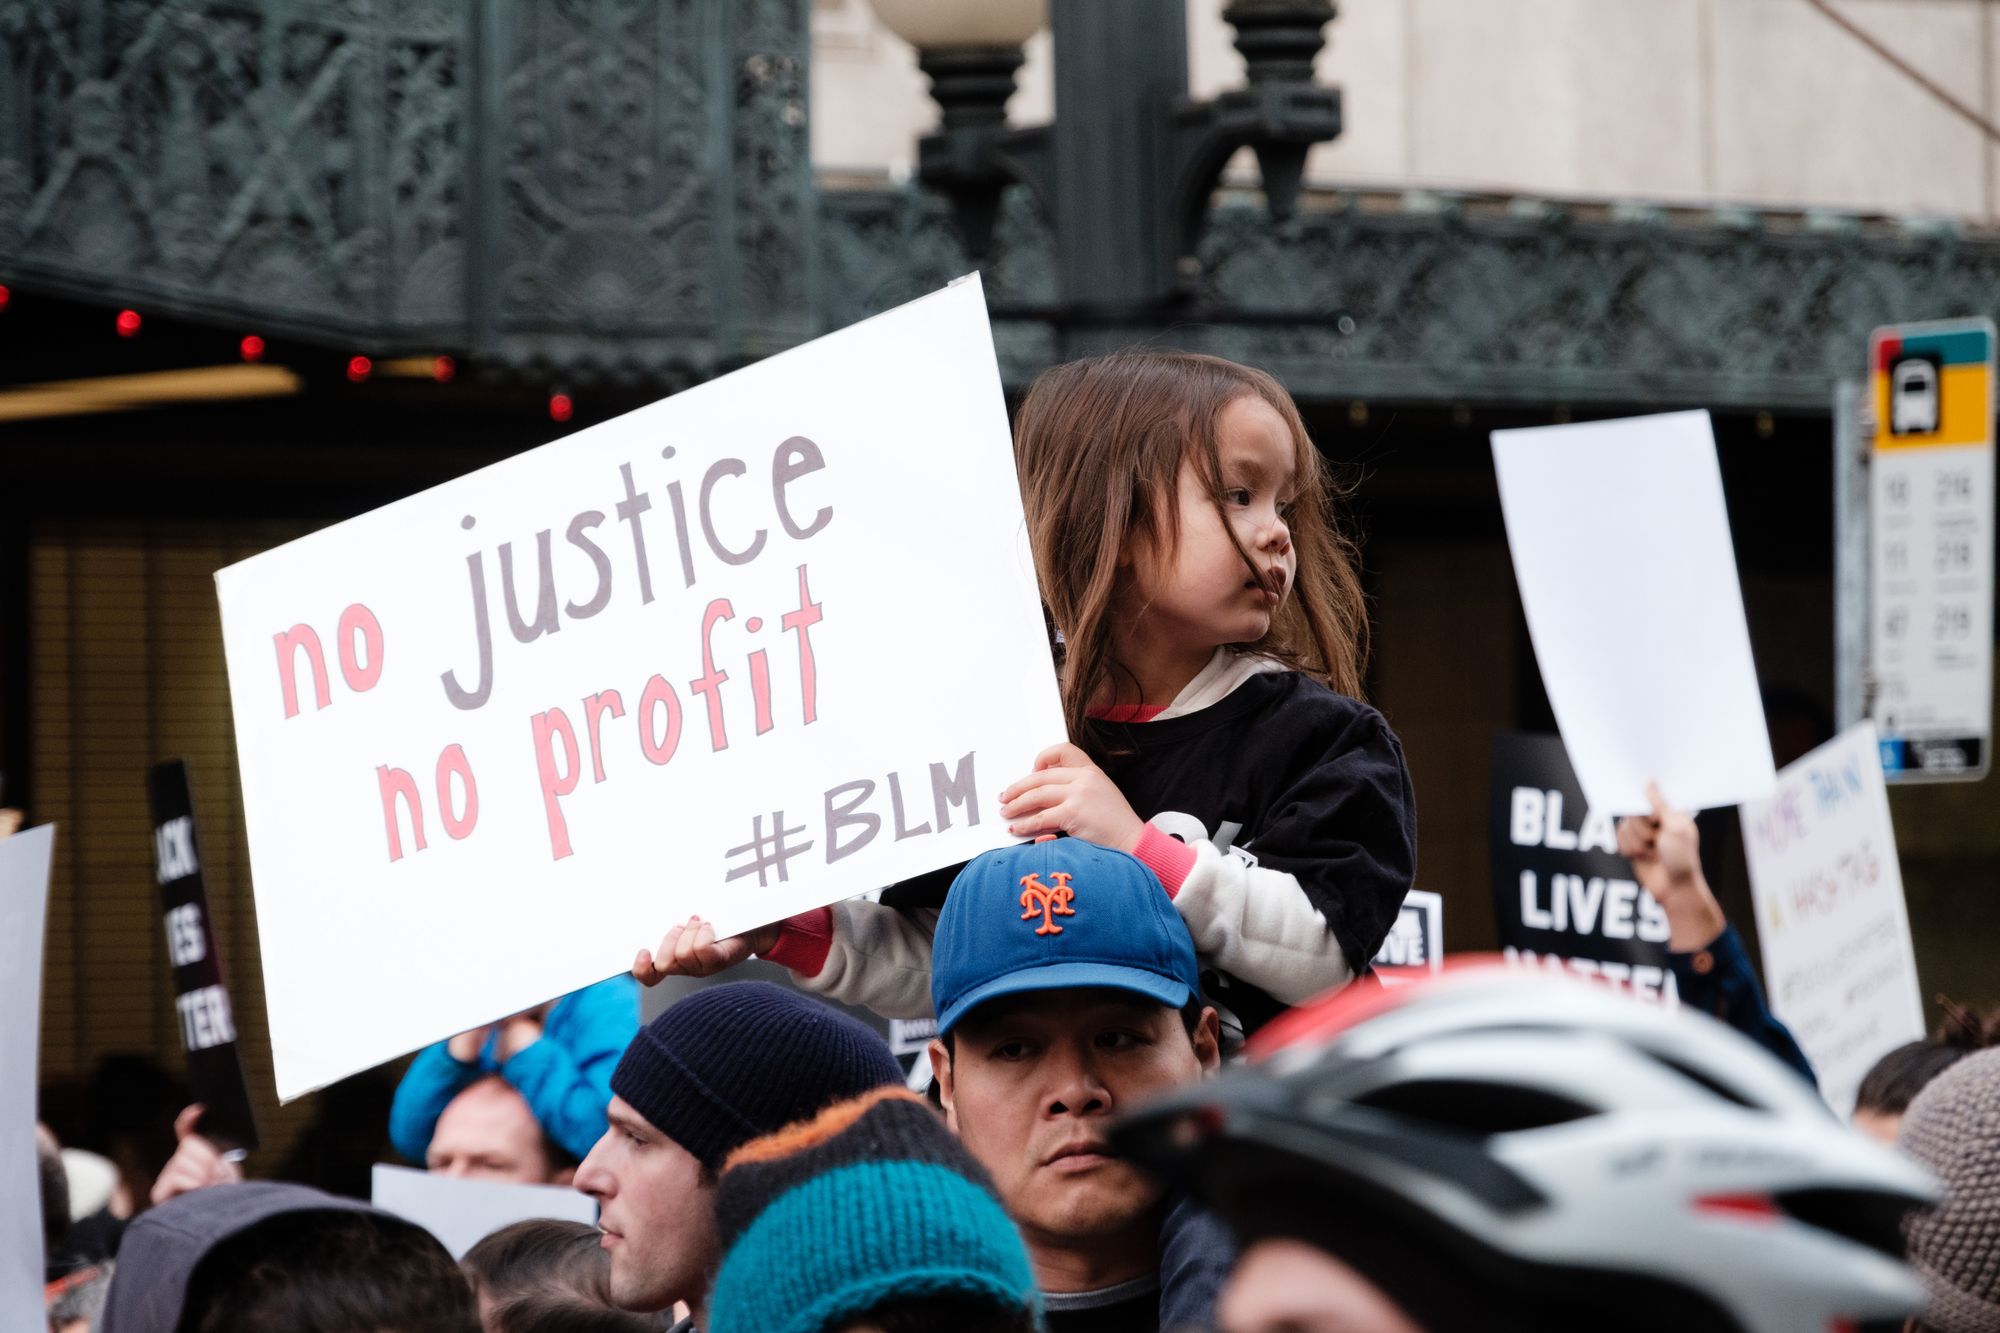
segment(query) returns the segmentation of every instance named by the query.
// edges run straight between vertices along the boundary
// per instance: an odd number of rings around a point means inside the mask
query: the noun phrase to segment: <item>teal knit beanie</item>
[[[853,1319],[904,1302],[949,1296],[1001,1312],[1018,1312],[1040,1329],[1039,1296],[1022,1242],[983,1170],[922,1099],[902,1089],[881,1089],[830,1108],[815,1118],[746,1145],[730,1158],[717,1190],[716,1210],[723,1257],[711,1291],[705,1333],[831,1333]]]

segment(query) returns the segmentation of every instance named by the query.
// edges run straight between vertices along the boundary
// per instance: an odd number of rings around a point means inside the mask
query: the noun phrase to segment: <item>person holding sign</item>
[[[1157,873],[1198,946],[1206,994],[1247,1034],[1283,1009],[1366,972],[1413,882],[1415,800],[1399,743],[1380,714],[1359,700],[1367,621],[1351,542],[1331,521],[1332,486],[1294,403],[1271,375],[1214,357],[1146,350],[1077,361],[1049,370],[1032,387],[1016,420],[1016,455],[1043,598],[1063,647],[1062,698],[1071,741],[1045,749],[1030,772],[1001,792],[1000,814],[1020,837],[1062,832],[1135,855]],[[926,1015],[931,930],[950,871],[888,890],[882,904],[849,901],[724,941],[695,917],[634,964],[642,982],[677,973],[704,975],[756,953],[792,968],[805,988],[897,1018]]]
[[[637,987],[620,975],[532,1010],[436,1044],[417,1055],[399,1084],[391,1110],[390,1135],[397,1152],[414,1162],[425,1163],[439,1119],[460,1094],[486,1076],[497,1074],[519,1091],[550,1141],[572,1159],[581,1160],[605,1130],[612,1069],[638,1029]]]
[[[1729,923],[1706,880],[1699,860],[1699,832],[1690,813],[1672,807],[1655,783],[1646,784],[1652,814],[1622,818],[1617,825],[1618,851],[1630,861],[1637,879],[1665,911],[1669,922],[1668,962],[1675,974],[1681,1002],[1709,1014],[1749,1036],[1816,1086],[1813,1068],[1789,1030],[1769,1011],[1739,933]]]
[[[149,1196],[150,1202],[157,1206],[182,1194],[216,1185],[240,1182],[244,1177],[239,1163],[242,1154],[229,1152],[199,1132],[204,1106],[197,1102],[184,1108],[175,1118],[176,1149],[153,1183]]]

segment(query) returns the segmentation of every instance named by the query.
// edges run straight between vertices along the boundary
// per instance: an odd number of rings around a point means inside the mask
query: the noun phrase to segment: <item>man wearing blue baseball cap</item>
[[[1052,1333],[1143,1331],[1207,1322],[1208,1305],[1230,1261],[1227,1240],[1207,1217],[1173,1207],[1157,1183],[1108,1151],[1106,1138],[1111,1119],[1153,1093],[1202,1078],[1219,1064],[1217,1011],[1201,1004],[1193,942],[1155,874],[1131,855],[1063,837],[1000,850],[971,861],[954,881],[938,922],[932,959],[932,994],[939,1034],[929,1050],[949,1123],[991,1176],[1027,1244]]]

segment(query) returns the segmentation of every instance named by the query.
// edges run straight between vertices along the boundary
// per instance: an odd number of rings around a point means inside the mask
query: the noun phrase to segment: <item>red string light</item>
[[[372,361],[367,356],[357,355],[350,358],[347,367],[347,377],[353,382],[358,383],[367,379],[372,371]]]
[[[559,423],[567,422],[573,415],[573,401],[567,393],[558,392],[551,395],[548,401],[548,408],[551,419]]]
[[[116,317],[116,329],[120,337],[129,338],[136,336],[140,330],[142,322],[140,314],[135,310],[127,308],[120,311]]]
[[[11,291],[6,285],[0,285],[0,311],[4,311],[8,306],[11,299]]]
[[[242,338],[239,345],[241,357],[246,362],[256,362],[262,360],[266,347],[265,342],[259,335],[249,334]]]
[[[432,371],[434,380],[439,383],[450,383],[454,379],[456,371],[455,362],[451,356],[441,355],[434,359]]]

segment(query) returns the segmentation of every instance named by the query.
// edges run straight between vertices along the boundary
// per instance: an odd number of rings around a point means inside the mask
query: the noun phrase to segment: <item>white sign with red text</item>
[[[221,571],[218,578],[279,1096],[285,1098],[606,977],[696,912],[725,935],[974,856],[1008,841],[996,794],[1065,733],[1014,471],[1011,438],[981,287],[973,280]]]
[[[1772,1013],[1789,1027],[1815,1069],[1823,1097],[1844,1116],[1851,1113],[1861,1079],[1878,1058],[1896,1046],[1924,1037],[1922,1005],[1876,730],[1864,721],[1783,769],[1774,796],[1744,805],[1740,812]]]

